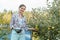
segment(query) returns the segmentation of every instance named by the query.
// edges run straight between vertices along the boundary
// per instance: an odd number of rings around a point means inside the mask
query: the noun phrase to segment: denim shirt
[[[19,29],[25,30],[23,29],[28,30],[28,28],[26,22],[26,18],[24,17],[20,18],[18,12],[17,14],[13,14],[12,17],[10,24],[10,28]]]

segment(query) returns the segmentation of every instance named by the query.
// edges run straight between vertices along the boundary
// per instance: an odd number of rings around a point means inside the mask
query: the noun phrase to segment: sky
[[[25,4],[27,8],[26,9],[26,10],[31,11],[33,7],[34,8],[43,7],[47,7],[46,4],[46,0],[0,0],[0,11],[3,11],[4,9],[8,10],[17,11],[20,4]]]

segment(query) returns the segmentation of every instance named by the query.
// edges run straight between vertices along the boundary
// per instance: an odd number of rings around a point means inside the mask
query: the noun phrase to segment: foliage
[[[33,31],[32,32],[32,39],[35,40],[57,40],[57,38],[60,38],[60,0],[52,0],[54,1],[50,4],[52,5],[48,4],[51,2],[48,2],[49,0],[47,2],[47,4],[48,8],[44,11],[43,9],[42,12],[40,8],[31,9],[33,10],[31,11],[27,11],[23,14],[27,17],[27,25],[28,23],[29,27],[33,27],[37,29],[37,32]],[[10,20],[12,15],[12,11],[8,11],[4,10],[5,11],[1,13],[0,11],[0,24],[5,25],[3,24],[7,25],[6,24],[9,26],[5,27],[1,27],[0,30],[0,37],[1,37],[10,33],[11,31],[9,27]],[[4,37],[7,38],[6,36]],[[7,40],[9,39],[5,39]]]

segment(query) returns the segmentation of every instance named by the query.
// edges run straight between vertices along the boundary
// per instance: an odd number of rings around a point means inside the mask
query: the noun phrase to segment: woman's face
[[[19,8],[19,13],[23,13],[25,11],[26,7],[25,6],[21,6],[23,7]]]

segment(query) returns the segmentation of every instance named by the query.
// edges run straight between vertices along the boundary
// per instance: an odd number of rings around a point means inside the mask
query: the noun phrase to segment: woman
[[[10,24],[10,27],[12,31],[11,38],[11,40],[26,40],[25,37],[25,30],[36,30],[33,28],[28,28],[26,24],[26,19],[23,14],[24,10],[25,12],[26,6],[23,4],[22,3],[19,7],[19,10],[17,14],[13,14],[12,17]]]

